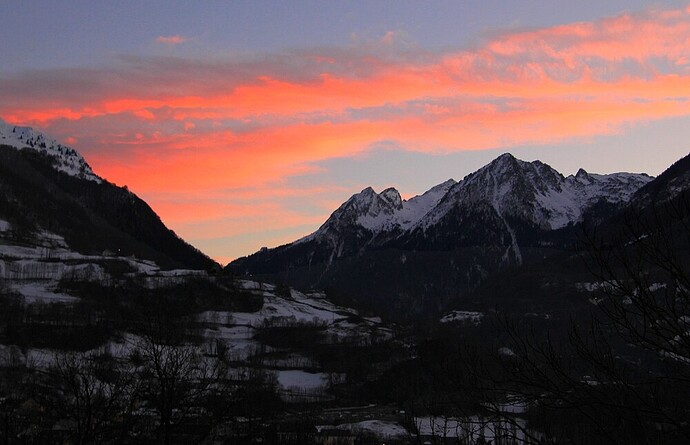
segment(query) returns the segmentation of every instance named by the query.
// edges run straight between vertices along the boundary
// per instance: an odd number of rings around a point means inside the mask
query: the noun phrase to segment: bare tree
[[[47,371],[55,385],[59,398],[56,402],[60,417],[71,422],[74,429],[72,442],[77,444],[104,443],[114,441],[117,426],[115,420],[119,416],[123,416],[132,402],[133,394],[132,389],[133,379],[131,374],[124,371],[113,357],[88,353],[64,352],[57,355],[52,366]]]
[[[172,428],[186,418],[192,408],[201,406],[201,399],[209,388],[214,376],[214,370],[194,346],[170,344],[148,335],[136,344],[137,350],[143,360],[140,375],[143,381],[143,396],[152,403],[159,414],[162,431],[162,444],[170,444],[172,435]]]
[[[599,232],[586,237],[585,248],[594,279],[593,310],[588,324],[573,320],[566,338],[538,338],[527,330],[509,326],[515,356],[504,360],[509,371],[507,381],[535,407],[545,428],[559,427],[551,430],[552,436],[575,443],[682,443],[690,441],[690,403],[687,398],[690,384],[690,200],[681,198],[641,210],[631,209],[621,220],[622,224],[600,228]]]

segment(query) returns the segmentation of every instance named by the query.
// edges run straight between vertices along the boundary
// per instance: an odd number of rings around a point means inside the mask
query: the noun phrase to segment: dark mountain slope
[[[25,232],[19,236],[30,237],[32,231],[44,230],[63,236],[72,249],[89,254],[100,254],[104,251],[112,251],[124,256],[134,255],[140,258],[153,260],[164,268],[180,267],[202,269],[214,268],[215,262],[179,238],[162,223],[160,219],[146,203],[127,190],[104,181],[98,182],[69,175],[54,168],[56,158],[33,150],[21,150],[8,146],[0,146],[0,216]]]

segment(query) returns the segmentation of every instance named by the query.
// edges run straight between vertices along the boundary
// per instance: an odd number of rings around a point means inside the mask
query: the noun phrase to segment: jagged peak
[[[403,204],[402,203],[402,198],[398,190],[392,187],[389,187],[380,193],[379,196],[398,210],[402,209]]]
[[[510,153],[504,153],[489,163],[486,167],[488,169],[495,170],[508,171],[512,169],[517,169],[524,168],[531,165],[537,167],[541,165],[546,165],[540,161],[536,160],[531,162],[522,160],[517,158]]]
[[[480,169],[468,175],[461,181],[460,186],[464,182],[482,181],[488,177],[492,177],[496,179],[500,182],[512,180],[519,176],[528,175],[530,171],[542,174],[546,171],[554,170],[549,166],[539,161],[528,162],[515,158],[511,153],[504,153]]]
[[[402,204],[402,199],[400,194],[395,188],[390,187],[378,194],[375,191],[370,185],[358,193],[351,196],[346,203],[361,205],[372,206],[378,199],[397,208],[401,208]]]
[[[582,184],[590,184],[596,181],[596,178],[590,174],[582,168],[580,168],[572,178],[572,176],[567,179],[574,178],[575,182],[576,181]]]
[[[380,213],[382,207],[390,207],[391,204],[389,200],[376,193],[371,186],[365,188],[360,192],[353,195],[332,214],[329,220],[339,220],[348,214],[348,218],[358,218],[362,216]]]
[[[520,161],[511,154],[509,153],[504,153],[489,163],[486,167],[487,170],[492,170],[496,171],[499,170],[503,171],[518,166]]]
[[[352,206],[360,206],[365,204],[363,203],[370,203],[377,195],[372,187],[366,187],[358,193],[352,195],[348,200],[344,202],[338,210],[342,211],[343,210]]]
[[[575,176],[579,178],[582,177],[589,177],[589,173],[585,170],[582,168],[580,168],[577,172]]]
[[[491,171],[495,172],[500,171],[505,171],[512,168],[518,167],[524,164],[529,164],[528,162],[520,160],[515,157],[509,153],[504,153],[493,160],[473,173],[472,173],[467,176],[471,176],[478,173]]]
[[[511,161],[518,160],[510,153],[506,152],[497,157],[494,161],[494,162],[499,161]]]

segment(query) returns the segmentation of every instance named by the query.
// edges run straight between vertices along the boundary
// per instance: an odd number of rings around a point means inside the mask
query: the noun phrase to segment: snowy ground
[[[280,387],[286,390],[297,388],[308,390],[306,391],[324,389],[328,384],[329,375],[325,373],[314,373],[301,370],[282,370],[277,372],[277,380]]]
[[[70,296],[54,292],[59,280],[68,279],[103,282],[115,279],[107,273],[102,265],[112,261],[126,264],[131,271],[127,276],[136,278],[144,286],[152,288],[174,285],[190,277],[207,276],[206,272],[190,270],[161,270],[153,261],[138,259],[132,256],[128,257],[116,256],[106,252],[101,255],[87,255],[71,250],[63,238],[50,232],[43,231],[36,233],[33,241],[34,245],[29,246],[18,242],[12,238],[11,224],[4,220],[0,220],[0,280],[22,296],[27,303],[52,303],[57,302],[68,303],[77,300]]]
[[[338,306],[325,299],[324,295],[319,293],[305,294],[292,290],[287,298],[276,295],[274,286],[250,281],[239,281],[240,287],[262,296],[264,300],[263,308],[256,312],[205,311],[198,316],[198,321],[209,325],[203,335],[210,341],[224,341],[233,359],[244,360],[261,345],[253,339],[256,330],[267,323],[280,321],[292,323],[306,323],[324,326],[326,337],[339,341],[347,339],[365,342],[375,339],[388,339],[392,337],[392,331],[381,323],[381,319],[374,317],[360,317],[356,310]]]

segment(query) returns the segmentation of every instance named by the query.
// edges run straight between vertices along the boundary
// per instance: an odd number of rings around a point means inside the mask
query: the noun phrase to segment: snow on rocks
[[[375,232],[392,230],[396,229],[407,230],[415,224],[437,205],[450,188],[457,183],[451,179],[436,186],[425,193],[414,197],[408,200],[402,200],[398,191],[391,187],[378,194],[370,187],[369,187],[354,195],[339,208],[333,214],[317,233],[344,224],[355,223],[362,227]]]
[[[483,312],[469,311],[465,311],[457,310],[449,313],[442,317],[440,321],[442,323],[449,323],[453,322],[460,323],[469,323],[477,325],[481,323],[481,321],[484,316]]]
[[[56,160],[55,165],[56,169],[69,175],[99,183],[103,180],[95,174],[82,156],[75,150],[67,146],[61,144],[38,131],[30,127],[26,127],[11,125],[0,119],[0,145],[5,145],[12,146],[20,150],[25,149],[31,149],[48,155],[52,157]]]
[[[516,159],[511,154],[504,154],[477,171],[469,175],[450,189],[439,205],[419,222],[419,226],[425,228],[432,226],[438,222],[451,210],[459,205],[468,206],[478,202],[490,203],[501,217],[509,216],[518,217],[544,229],[558,229],[580,221],[585,211],[602,199],[611,203],[627,202],[637,190],[653,179],[645,174],[617,173],[606,175],[592,175],[581,169],[576,176],[571,175],[566,178],[554,169],[540,161],[528,162]]]

